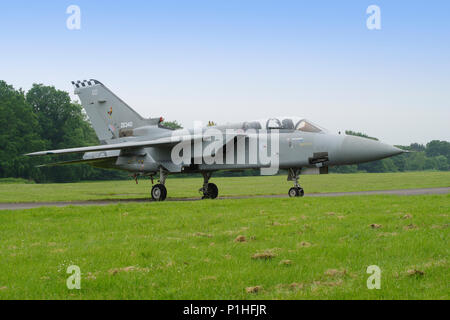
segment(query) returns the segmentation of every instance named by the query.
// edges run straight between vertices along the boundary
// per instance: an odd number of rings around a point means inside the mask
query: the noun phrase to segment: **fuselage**
[[[177,165],[171,148],[151,147],[135,150],[131,153],[115,150],[110,151],[86,153],[83,158],[88,159],[106,158],[104,162],[94,164],[99,167],[119,169],[141,174],[152,174],[158,171],[161,166],[171,173],[250,169],[261,168],[286,169],[291,168],[311,168],[319,171],[332,166],[354,164],[382,159],[402,153],[401,149],[378,141],[349,135],[334,134],[323,128],[305,119],[297,117],[276,117],[268,119],[236,123],[218,126],[198,128],[187,130],[169,130],[151,126],[132,129],[127,129],[127,134],[116,140],[115,143],[191,135],[203,137],[190,144],[190,160]]]

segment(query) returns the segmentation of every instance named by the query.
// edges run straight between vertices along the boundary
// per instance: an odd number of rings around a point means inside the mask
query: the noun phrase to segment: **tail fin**
[[[71,81],[75,88],[75,93],[79,96],[80,100],[90,119],[97,136],[102,143],[108,143],[109,140],[120,138],[120,130],[127,129],[131,129],[148,125],[156,125],[155,119],[144,119],[135,111],[100,82],[92,79],[81,81]]]

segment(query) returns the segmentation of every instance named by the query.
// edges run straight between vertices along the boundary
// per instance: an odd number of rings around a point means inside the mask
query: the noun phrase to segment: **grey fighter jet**
[[[329,166],[356,164],[386,158],[406,152],[393,146],[369,139],[353,136],[334,134],[304,118],[296,117],[276,117],[268,119],[205,127],[198,126],[190,130],[173,130],[164,126],[162,117],[146,119],[142,117],[100,82],[96,80],[72,82],[84,108],[102,145],[95,146],[37,152],[28,154],[28,156],[80,153],[84,153],[82,160],[56,163],[51,165],[60,165],[86,163],[96,167],[124,170],[136,175],[153,177],[159,175],[159,182],[152,187],[151,198],[156,201],[164,201],[168,195],[165,183],[168,174],[187,173],[201,173],[205,179],[200,191],[204,198],[215,199],[218,195],[218,187],[209,181],[213,173],[220,170],[235,170],[260,169],[263,174],[276,174],[280,168],[288,171],[288,180],[295,183],[288,193],[290,197],[304,196],[304,191],[299,182],[299,175],[304,174],[327,174]]]

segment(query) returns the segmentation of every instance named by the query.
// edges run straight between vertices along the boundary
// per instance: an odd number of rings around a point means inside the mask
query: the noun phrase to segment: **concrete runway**
[[[78,206],[102,206],[121,203],[151,203],[150,199],[121,199],[99,200],[64,202],[47,202],[25,203],[0,203],[0,210],[16,210],[37,208],[44,207],[55,207]],[[332,197],[349,196],[372,195],[402,195],[400,196],[417,195],[444,194],[450,194],[450,187],[446,187],[444,188],[429,188],[413,189],[391,190],[370,191],[348,192],[319,193],[305,194],[305,197]],[[289,195],[256,195],[254,196],[241,196],[219,197],[218,200],[223,199],[237,199],[260,198],[287,198]],[[196,201],[201,200],[199,196],[198,198],[169,198],[165,201]]]

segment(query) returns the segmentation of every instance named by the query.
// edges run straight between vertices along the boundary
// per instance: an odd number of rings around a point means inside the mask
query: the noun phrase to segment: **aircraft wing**
[[[25,154],[27,156],[41,156],[46,155],[67,154],[80,153],[102,151],[116,150],[129,149],[151,147],[167,147],[172,146],[182,141],[195,140],[202,140],[206,137],[203,135],[187,135],[183,136],[174,136],[151,140],[126,142],[114,144],[101,145],[95,146],[83,147],[66,149],[52,150],[42,151]]]
[[[126,142],[114,144],[101,145],[95,146],[74,148],[66,149],[52,150],[42,151],[26,154],[26,156],[39,156],[46,155],[65,154],[80,153],[100,151],[118,150],[125,149],[140,148],[156,146],[167,146],[174,145],[178,143],[184,139],[192,139],[196,137],[192,136],[175,136],[173,137],[169,137],[152,140]]]
[[[37,168],[44,167],[61,166],[65,165],[82,164],[94,164],[107,161],[109,160],[113,160],[117,159],[118,156],[112,156],[110,157],[103,157],[92,159],[87,159],[68,161],[58,162],[45,164],[36,166]]]

